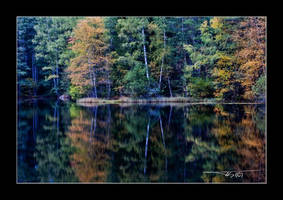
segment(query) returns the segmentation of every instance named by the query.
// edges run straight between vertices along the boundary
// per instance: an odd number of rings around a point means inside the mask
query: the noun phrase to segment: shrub
[[[133,70],[128,71],[123,80],[123,81],[125,84],[125,93],[134,97],[138,97],[146,95],[146,94],[148,90],[148,81],[146,77],[146,70],[144,66],[138,65],[131,69]]]
[[[260,99],[264,99],[265,97],[266,83],[265,85],[266,80],[266,76],[263,74],[263,75],[259,77],[259,78],[256,82],[256,83],[252,88],[252,90],[255,96]]]
[[[188,89],[192,97],[199,98],[209,98],[213,97],[214,88],[213,85],[212,81],[209,79],[207,79],[196,77],[192,78],[188,86]]]

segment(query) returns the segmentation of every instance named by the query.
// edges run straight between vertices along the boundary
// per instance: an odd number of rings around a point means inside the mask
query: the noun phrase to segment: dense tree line
[[[69,94],[74,99],[82,97],[109,98],[125,96],[134,97],[158,97],[162,96],[173,97],[213,98],[223,100],[249,100],[264,99],[265,95],[266,65],[265,53],[266,41],[266,17],[159,17],[17,17],[17,85],[19,98],[46,96],[52,96],[57,97],[63,94]]]

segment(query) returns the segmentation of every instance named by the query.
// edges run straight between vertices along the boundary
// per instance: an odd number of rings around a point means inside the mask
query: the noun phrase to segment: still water
[[[27,103],[19,103],[18,108],[17,155],[17,176],[18,182],[113,182],[132,183],[143,182],[190,183],[221,182],[265,182],[266,176],[265,169],[266,165],[265,151],[266,147],[265,138],[265,105],[229,105],[225,104],[205,105],[193,105],[173,104],[161,105],[157,104],[149,105],[104,105],[89,107],[79,106],[74,103],[35,101]]]

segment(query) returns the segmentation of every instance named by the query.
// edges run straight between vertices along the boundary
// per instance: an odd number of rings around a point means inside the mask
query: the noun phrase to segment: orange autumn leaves
[[[106,52],[108,46],[105,40],[105,29],[102,17],[87,17],[78,23],[74,30],[74,35],[71,41],[72,46],[71,47],[72,51],[75,53],[75,57],[71,60],[70,65],[67,70],[73,88],[77,89],[81,94],[85,94],[91,87],[93,83],[93,73],[95,74],[100,71],[109,70],[110,59]],[[97,77],[98,81],[105,82],[105,77],[101,76],[102,77]]]
[[[236,51],[236,56],[240,66],[239,69],[241,76],[241,84],[245,89],[244,98],[249,99],[255,98],[252,90],[252,86],[255,85],[256,81],[262,73],[265,73],[266,63],[265,55],[266,35],[266,17],[246,17],[241,21],[239,29],[236,30],[232,37],[237,43],[239,47],[237,53]]]

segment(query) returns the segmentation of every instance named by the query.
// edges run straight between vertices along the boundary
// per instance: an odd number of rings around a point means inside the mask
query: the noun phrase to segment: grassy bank
[[[192,99],[181,97],[176,97],[168,98],[164,97],[160,98],[156,98],[138,99],[130,98],[126,97],[123,97],[118,99],[113,99],[107,100],[109,99],[90,98],[82,98],[77,100],[77,103],[151,103],[168,102],[188,102]]]
[[[134,104],[140,104],[161,103],[181,103],[200,104],[213,104],[217,103],[226,104],[260,104],[260,102],[226,102],[220,101],[216,99],[200,99],[181,97],[163,97],[157,98],[137,99],[125,97],[121,97],[123,98],[115,99],[110,99],[90,98],[82,98],[75,101],[79,104],[121,104],[125,103],[130,104],[136,103]]]

